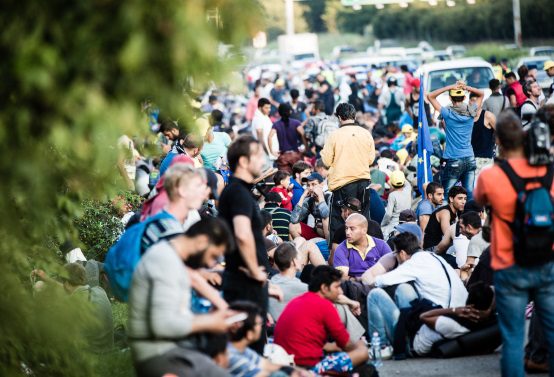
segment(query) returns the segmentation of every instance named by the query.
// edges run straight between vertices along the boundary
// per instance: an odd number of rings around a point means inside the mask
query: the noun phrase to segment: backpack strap
[[[525,180],[516,174],[514,170],[508,162],[507,160],[502,160],[498,165],[507,176],[511,184],[517,193],[521,192],[525,190],[526,182]]]
[[[553,164],[549,164],[548,166],[547,164],[547,172],[543,178],[543,183],[542,181],[543,187],[545,187],[549,193],[554,179],[554,166]]]

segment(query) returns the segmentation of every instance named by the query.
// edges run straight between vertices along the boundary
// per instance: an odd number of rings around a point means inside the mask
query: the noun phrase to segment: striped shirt
[[[289,227],[291,220],[291,211],[280,207],[275,203],[266,203],[264,209],[271,213],[272,221],[272,226],[277,233],[278,236],[284,241],[289,241]]]

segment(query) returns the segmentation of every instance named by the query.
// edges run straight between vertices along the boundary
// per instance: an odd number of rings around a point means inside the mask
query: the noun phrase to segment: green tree
[[[305,4],[303,15],[308,25],[309,32],[319,33],[326,32],[328,29],[323,17],[325,13],[326,9],[326,0],[311,0]]]
[[[83,350],[80,325],[88,320],[77,307],[68,305],[62,294],[33,296],[28,275],[33,268],[40,267],[55,273],[57,257],[48,240],[76,239],[72,220],[82,212],[81,204],[85,199],[110,200],[122,186],[117,175],[117,139],[122,133],[137,134],[148,132],[138,104],[146,98],[151,98],[172,116],[187,119],[190,103],[182,93],[203,88],[209,82],[223,80],[235,62],[218,58],[218,47],[221,43],[239,46],[263,27],[259,3],[254,0],[169,0],[156,2],[102,0],[82,1],[57,0],[30,2],[5,0],[0,18],[3,30],[0,39],[2,58],[0,65],[2,109],[0,113],[0,176],[0,212],[2,216],[0,231],[0,284],[4,290],[0,300],[0,376],[25,375],[25,368],[30,368],[38,376],[91,376],[98,373],[92,361]]]

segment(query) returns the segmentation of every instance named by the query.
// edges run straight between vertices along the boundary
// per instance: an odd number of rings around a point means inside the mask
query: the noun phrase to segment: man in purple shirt
[[[283,170],[292,173],[292,166],[302,157],[299,151],[299,145],[303,144],[306,145],[303,126],[298,120],[291,118],[292,108],[287,104],[281,104],[278,109],[281,119],[273,124],[273,126],[268,137],[269,150],[273,150],[273,139],[276,134],[279,145],[279,154],[275,156],[277,159],[277,165],[279,170]]]
[[[380,258],[387,253],[391,253],[391,249],[385,241],[367,235],[367,231],[368,223],[366,218],[360,214],[356,213],[349,216],[345,221],[346,240],[341,243],[337,248],[334,254],[334,267],[342,272],[345,277],[347,276],[357,278],[361,276],[365,271],[377,263]]]

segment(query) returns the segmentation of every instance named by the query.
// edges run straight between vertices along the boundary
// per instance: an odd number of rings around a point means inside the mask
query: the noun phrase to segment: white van
[[[423,74],[423,80],[425,95],[439,88],[454,84],[460,80],[465,81],[469,86],[484,90],[485,94],[485,100],[491,93],[489,86],[489,82],[494,76],[491,64],[481,59],[475,58],[463,59],[435,62],[422,65],[416,72],[415,77],[419,78]],[[449,94],[446,91],[437,98],[442,107],[450,104]],[[439,114],[435,114],[435,117]]]

